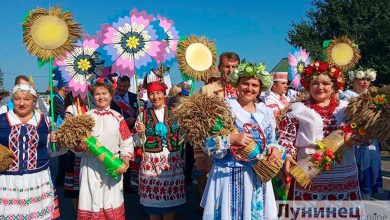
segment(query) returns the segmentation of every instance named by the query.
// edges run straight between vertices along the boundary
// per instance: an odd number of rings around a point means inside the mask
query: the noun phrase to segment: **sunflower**
[[[181,72],[190,77],[196,80],[202,80],[207,81],[209,75],[212,71],[217,59],[216,50],[215,44],[205,38],[201,38],[196,36],[190,36],[183,41],[179,42],[177,50],[177,58]]]
[[[30,54],[36,56],[43,61],[47,61],[51,58],[55,58],[63,56],[74,48],[73,43],[77,41],[81,36],[81,29],[80,24],[74,21],[71,12],[62,12],[60,7],[51,7],[49,11],[42,8],[38,8],[30,12],[23,22],[23,42],[26,46]]]
[[[357,45],[352,42],[348,37],[344,36],[345,37],[338,38],[332,41],[328,48],[326,50],[327,60],[332,63],[339,67],[343,72],[346,72],[354,67],[358,62],[361,57],[360,55],[360,51],[357,46]]]

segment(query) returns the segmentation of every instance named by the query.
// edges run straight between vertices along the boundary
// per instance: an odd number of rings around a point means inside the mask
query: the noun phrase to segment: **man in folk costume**
[[[174,219],[175,211],[186,202],[185,195],[183,164],[180,151],[181,147],[179,135],[179,127],[173,119],[170,106],[166,105],[166,95],[167,86],[162,81],[156,81],[147,84],[147,91],[148,97],[152,106],[143,111],[143,122],[137,122],[136,129],[139,134],[145,136],[144,150],[140,167],[140,185],[139,189],[140,195],[140,202],[145,208],[146,213],[148,214],[150,219]]]
[[[134,125],[138,115],[138,110],[137,95],[133,93],[129,92],[130,82],[130,77],[123,75],[125,76],[119,76],[117,80],[117,87],[115,91],[114,98],[111,104],[111,109],[112,109],[120,113],[124,118],[130,130],[134,129]],[[126,192],[131,191],[130,187],[131,183],[132,170],[134,169],[134,163],[132,160],[131,164],[131,168],[124,175],[124,189]],[[135,177],[137,177],[138,167],[137,168],[137,172],[133,173],[134,179],[139,179]]]
[[[276,119],[280,112],[289,104],[290,100],[286,95],[286,94],[288,87],[288,73],[286,72],[272,72],[273,80],[273,84],[271,90],[264,99],[266,106],[272,109],[275,117]]]
[[[204,94],[205,95],[217,95],[221,97],[228,98],[237,98],[235,89],[231,86],[230,81],[230,77],[231,73],[235,70],[240,62],[240,58],[237,53],[231,52],[225,52],[220,55],[218,69],[220,71],[221,75],[220,74],[221,79],[217,82],[214,82],[209,84],[202,87],[201,88],[200,93]],[[212,77],[218,77],[218,74],[213,73]]]

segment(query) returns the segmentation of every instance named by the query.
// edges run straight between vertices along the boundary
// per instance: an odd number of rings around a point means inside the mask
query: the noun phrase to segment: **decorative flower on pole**
[[[164,58],[168,44],[166,40],[167,38],[163,28],[159,25],[160,21],[155,19],[153,15],[148,15],[145,11],[139,12],[134,8],[130,13],[130,16],[121,17],[115,22],[110,25],[106,24],[102,25],[102,29],[99,34],[100,43],[103,45],[99,51],[101,54],[101,58],[105,60],[105,66],[112,66],[111,71],[114,73],[118,72],[122,75],[133,77],[135,73],[141,78],[153,68],[157,69],[164,60]]]
[[[69,83],[68,85],[71,90],[74,97],[79,95],[83,98],[86,97],[88,85],[87,84],[88,80],[90,80],[99,77],[104,66],[104,61],[99,58],[99,54],[96,50],[99,48],[98,39],[94,36],[85,36],[82,41],[78,42],[74,50],[66,54],[64,58],[57,59],[54,61],[54,65],[58,66],[58,70]]]
[[[304,68],[310,64],[310,58],[309,54],[311,54],[301,47],[299,49],[297,48],[291,53],[288,54],[288,60],[289,64],[288,73],[288,79],[293,87],[293,88],[297,90],[301,88],[300,79],[301,74],[304,70]]]
[[[166,66],[172,66],[176,60],[176,50],[179,40],[179,36],[178,32],[174,26],[173,25],[173,21],[159,15],[157,17],[160,22],[160,26],[163,28],[167,38],[163,39],[168,43],[168,47],[166,48],[166,52],[164,55],[164,60],[163,65]]]

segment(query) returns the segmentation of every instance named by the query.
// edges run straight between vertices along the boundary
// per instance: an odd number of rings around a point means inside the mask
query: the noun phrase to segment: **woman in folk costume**
[[[381,166],[380,143],[376,140],[371,140],[361,139],[356,141],[360,144],[355,146],[355,154],[359,170],[359,182],[361,192],[364,199],[370,199],[371,195],[372,195],[381,191],[383,186]],[[347,101],[352,98],[356,97],[360,94],[367,92],[371,82],[376,79],[376,71],[370,68],[365,70],[361,69],[354,71],[349,72],[349,78],[353,85],[353,89],[344,91],[339,98]]]
[[[0,219],[58,219],[60,216],[58,204],[58,200],[51,177],[49,166],[49,156],[55,156],[51,151],[51,144],[49,140],[50,126],[50,120],[34,109],[37,98],[37,93],[33,87],[27,84],[18,84],[13,88],[12,95],[12,99],[14,106],[13,110],[0,115],[0,144],[6,146],[10,150],[13,157],[12,162],[0,171]],[[51,133],[50,138],[51,141],[56,141],[55,133]],[[58,155],[66,151],[60,151],[54,154]],[[4,158],[1,163],[5,162]],[[4,149],[0,150],[4,153]]]
[[[64,195],[65,199],[66,198],[72,199],[74,207],[77,211],[79,194],[80,184],[80,165],[82,154],[82,152],[75,152],[69,151],[66,153],[65,168]],[[89,110],[85,103],[83,99],[78,95],[75,99],[72,94],[73,93],[68,93],[64,100],[65,114],[65,119],[75,116],[79,115],[84,114]]]
[[[136,128],[138,133],[145,134],[146,140],[144,144],[144,150],[139,172],[140,178],[139,182],[140,202],[145,208],[145,210],[151,220],[160,219],[168,220],[174,219],[176,210],[186,202],[185,193],[185,185],[184,181],[183,164],[180,152],[181,146],[179,143],[179,128],[176,123],[172,120],[171,108],[166,105],[166,99],[165,95],[167,87],[163,82],[155,81],[147,85],[147,94],[152,106],[143,112],[143,123],[138,122]]]
[[[78,209],[78,219],[125,219],[125,215],[123,191],[123,179],[121,175],[116,180],[111,176],[106,174],[106,168],[101,161],[100,161],[88,151],[84,151],[81,161],[80,180],[80,189]],[[123,174],[128,168],[129,161],[133,159],[133,154],[134,150],[133,145],[132,135],[122,115],[110,108],[113,95],[113,87],[109,82],[105,82],[100,78],[93,86],[92,93],[96,108],[88,111],[85,115],[89,115],[94,119],[95,123],[91,135],[97,138],[98,141],[115,155],[121,158],[127,166],[127,168],[119,170],[120,175]],[[81,149],[84,150],[86,146],[82,146]]]
[[[205,141],[203,148],[204,151],[210,154],[213,163],[202,199],[201,206],[204,207],[203,219],[230,219],[234,220],[259,219],[277,219],[277,210],[271,181],[264,183],[257,177],[252,168],[250,162],[244,162],[237,160],[229,150],[230,146],[245,146],[253,139],[261,147],[264,143],[260,131],[263,132],[266,138],[266,149],[259,149],[260,152],[267,150],[267,154],[270,154],[269,161],[272,163],[278,159],[280,155],[276,141],[275,134],[276,125],[272,110],[266,107],[264,103],[256,103],[256,99],[259,95],[261,91],[267,90],[272,82],[272,76],[266,71],[264,65],[244,64],[239,65],[237,69],[233,72],[231,78],[232,82],[237,88],[237,99],[231,99],[227,100],[233,115],[236,119],[234,125],[239,130],[240,134],[232,134],[226,137],[220,136],[215,136]],[[249,134],[245,130],[246,125],[259,130],[251,129]]]
[[[337,96],[339,90],[344,86],[345,82],[342,74],[338,68],[326,62],[317,62],[305,68],[301,76],[301,83],[304,88],[308,90],[310,95],[308,99],[300,102],[293,103],[287,113],[283,118],[279,125],[280,136],[278,142],[287,149],[287,156],[285,164],[285,171],[287,175],[291,167],[297,163],[294,159],[300,160],[315,152],[314,146],[316,142],[321,140],[337,129],[346,120],[345,113],[347,102],[339,100]],[[342,161],[331,166],[329,170],[324,170],[314,178],[308,187],[304,188],[295,183],[292,196],[294,200],[360,200],[360,194],[358,176],[358,172],[353,148],[349,148],[342,156]]]

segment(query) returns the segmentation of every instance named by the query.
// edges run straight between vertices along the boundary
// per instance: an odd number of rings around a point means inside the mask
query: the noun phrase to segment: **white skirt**
[[[88,153],[84,153],[81,160],[80,177],[80,187],[78,209],[78,219],[87,219],[95,217],[102,218],[102,217],[113,218],[119,218],[124,217],[124,208],[123,185],[122,175],[119,175],[117,181],[110,175],[106,175],[107,168],[95,157]]]
[[[20,175],[0,175],[0,219],[51,219],[56,207],[55,200],[55,192],[51,178],[49,167],[47,169],[36,173]]]

